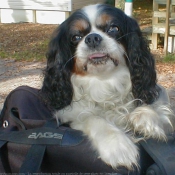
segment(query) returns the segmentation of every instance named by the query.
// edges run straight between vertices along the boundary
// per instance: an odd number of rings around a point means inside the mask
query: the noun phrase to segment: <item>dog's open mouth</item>
[[[106,64],[106,62],[107,62],[109,58],[107,54],[100,53],[97,53],[93,54],[89,56],[89,60],[88,60],[90,64],[98,65],[101,64]]]
[[[88,57],[88,62],[91,64],[95,65],[99,65],[103,64],[103,65],[107,63],[108,60],[112,60],[115,66],[116,65],[117,66],[118,65],[118,61],[111,58],[108,54],[102,53],[95,53],[91,55]]]

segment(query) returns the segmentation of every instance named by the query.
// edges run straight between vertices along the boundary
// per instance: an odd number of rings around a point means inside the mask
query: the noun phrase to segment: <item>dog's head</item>
[[[139,99],[148,104],[152,103],[159,95],[156,83],[156,76],[154,60],[149,50],[147,43],[144,39],[136,21],[124,14],[124,12],[116,8],[106,5],[98,4],[96,5],[91,5],[75,12],[64,22],[60,25],[54,33],[49,45],[49,50],[47,56],[48,59],[42,91],[50,106],[51,106],[55,109],[60,109],[70,104],[73,95],[73,91],[70,79],[72,74],[77,74],[81,76],[103,76],[108,77],[115,71],[119,70],[119,68],[129,68],[132,85],[132,92],[135,98]]]

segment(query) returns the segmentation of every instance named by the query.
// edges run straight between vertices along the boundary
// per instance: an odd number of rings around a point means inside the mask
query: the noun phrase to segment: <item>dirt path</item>
[[[0,60],[0,108],[1,110],[4,100],[8,93],[17,87],[23,85],[27,85],[33,87],[40,88],[41,86],[43,76],[42,71],[45,65],[45,63],[43,62],[16,62],[13,60]]]

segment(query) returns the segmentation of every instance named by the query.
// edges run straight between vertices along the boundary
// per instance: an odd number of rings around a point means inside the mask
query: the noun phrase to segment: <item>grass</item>
[[[32,45],[31,50],[28,50],[27,48],[21,52],[20,51],[15,53],[14,54],[14,58],[15,56],[16,60],[20,60],[27,59],[27,61],[31,61],[32,60],[37,61],[41,61],[45,59],[45,54],[47,50],[48,42],[49,44],[49,39],[45,39],[45,40],[40,41]]]
[[[47,25],[41,24],[21,23],[16,24],[12,23],[14,24],[0,24],[1,31],[0,34],[0,59],[12,59],[17,60],[36,61],[40,61],[45,60],[45,55],[47,51],[48,43],[50,39],[50,36],[57,26],[58,25]]]
[[[175,63],[175,54],[171,53],[173,54],[168,53],[167,55],[163,57],[163,62],[174,63]]]
[[[47,48],[47,44],[48,46],[49,39],[47,39],[43,41],[32,45],[32,47],[30,47],[30,49],[27,47],[24,49],[20,51],[21,50],[16,50],[15,52],[15,50],[12,52],[8,52],[4,49],[6,48],[1,48],[0,51],[0,58],[7,58],[14,59],[20,61],[18,60],[34,61],[41,61],[45,59],[45,55]]]

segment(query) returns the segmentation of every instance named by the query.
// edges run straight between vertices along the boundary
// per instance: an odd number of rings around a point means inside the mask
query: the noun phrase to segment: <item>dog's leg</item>
[[[98,152],[99,156],[106,164],[110,165],[114,168],[116,168],[119,166],[124,166],[128,168],[128,169],[132,169],[134,167],[132,166],[137,166],[138,152],[137,147],[124,132],[112,124],[110,124],[105,120],[102,118],[93,116],[91,117],[86,117],[85,121],[80,121],[72,122],[71,127],[75,129],[77,129],[83,131],[85,135],[87,135],[92,142],[93,146]]]
[[[136,133],[142,134],[144,137],[144,138],[148,138],[152,137],[153,138],[162,140],[166,140],[166,133],[170,132],[172,129],[172,127],[170,119],[172,115],[172,114],[169,108],[165,106],[147,105],[139,107],[137,107],[133,112],[132,111],[128,117],[128,119],[133,127],[133,131]]]

